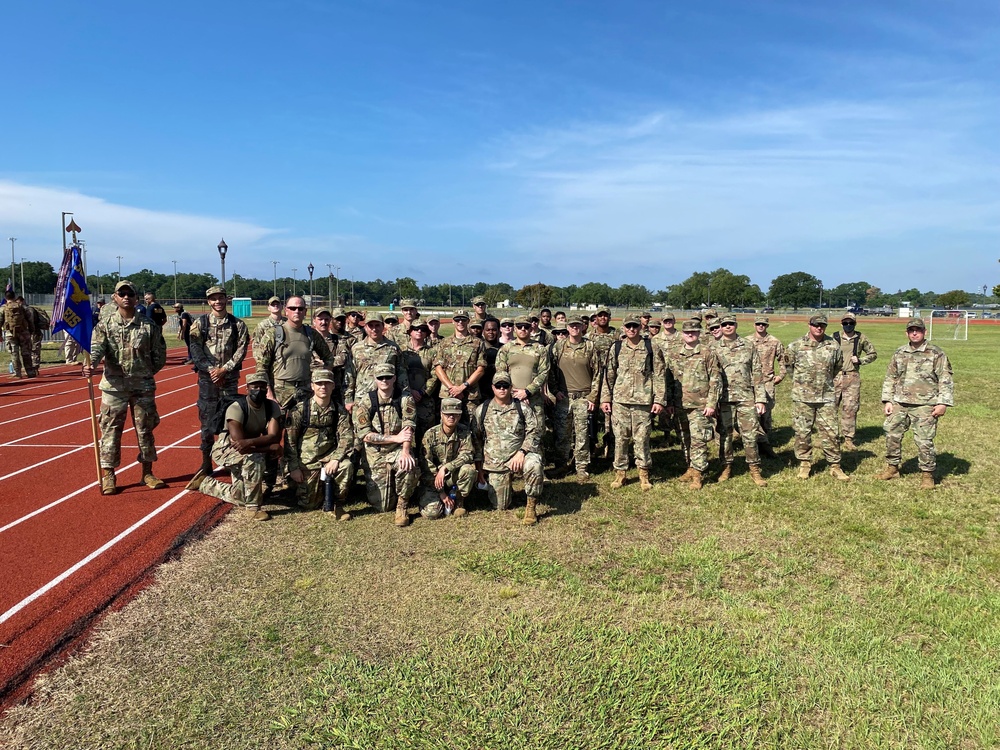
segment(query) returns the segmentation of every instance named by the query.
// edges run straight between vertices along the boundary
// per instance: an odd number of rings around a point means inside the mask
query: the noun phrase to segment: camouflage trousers
[[[313,467],[303,467],[302,470],[306,481],[297,484],[296,491],[297,502],[299,506],[308,510],[314,510],[322,506],[324,499],[324,483],[321,479],[321,465],[326,461],[320,461]],[[350,456],[339,462],[338,468],[332,477],[327,476],[327,481],[332,481],[335,487],[334,491],[336,500],[346,499],[353,479],[354,469]]]
[[[461,466],[454,470],[446,472],[445,483],[445,492],[449,491],[452,485],[456,486],[459,497],[464,499],[470,496],[475,486],[477,473],[474,465],[470,463]],[[426,483],[427,478],[425,476],[419,501],[421,515],[426,518],[433,519],[439,518],[444,515],[445,509],[440,499],[440,493],[433,485],[434,475],[430,476],[430,484]]]
[[[764,384],[765,398],[765,409],[763,414],[759,415],[759,428],[757,432],[757,442],[769,444],[769,436],[773,428],[772,417],[772,412],[775,405],[775,386],[773,382],[769,382]]]
[[[30,346],[31,350],[31,360],[33,368],[37,371],[39,369],[41,362],[41,353],[43,334],[41,333],[31,334],[31,342]]]
[[[629,446],[633,449],[636,466],[641,469],[651,468],[650,448],[651,414],[649,405],[642,405],[613,403],[612,408],[611,421],[615,439],[613,467],[616,471],[627,470],[629,461]]]
[[[160,420],[157,411],[153,391],[128,393],[111,391],[102,391],[99,422],[101,431],[100,446],[100,464],[102,468],[117,468],[121,462],[121,440],[127,415],[131,406],[133,424],[138,442],[139,450],[138,461],[143,462],[156,462],[157,456],[154,441],[153,432]]]
[[[71,364],[76,363],[78,356],[82,352],[82,348],[78,342],[71,336],[67,335],[64,343],[62,349],[63,356],[66,364]]]
[[[733,434],[734,417],[740,433],[744,437],[743,442],[746,460],[749,465],[755,465],[760,463],[759,454],[755,437],[759,431],[759,421],[755,403],[728,403],[720,404],[719,413],[720,446],[719,453],[725,464],[733,464],[735,454]]]
[[[312,398],[313,395],[310,384],[307,380],[301,383],[293,381],[276,381],[272,389],[276,400],[282,408],[284,416],[287,417],[287,413],[291,407],[293,401],[299,403],[306,399]]]
[[[511,506],[512,484],[515,474],[509,470],[497,471],[484,470],[487,483],[487,493],[492,507],[496,510],[508,510]],[[528,497],[540,498],[544,484],[543,462],[540,455],[532,452],[525,455],[523,468],[519,475],[523,477],[525,492]]]
[[[591,413],[588,409],[588,402],[585,396],[569,397],[556,403],[553,409],[552,424],[555,442],[555,463],[559,466],[568,466],[574,458],[577,472],[588,469],[591,452],[589,440],[588,419]]]
[[[393,511],[396,507],[397,498],[408,500],[414,492],[418,484],[419,476],[419,465],[409,471],[403,471],[397,465],[397,460],[401,454],[402,448],[398,446],[378,446],[364,445],[363,464],[365,472],[367,500],[379,512]]]
[[[215,440],[215,435],[211,425],[222,401],[231,402],[238,396],[239,371],[228,374],[220,385],[213,384],[207,373],[198,373],[198,399],[197,403],[201,429],[201,447],[203,451],[211,450]]]
[[[835,381],[835,402],[840,418],[840,433],[843,438],[854,440],[857,424],[857,416],[860,409],[861,380],[859,371],[852,372],[842,372],[837,375]]]
[[[838,438],[836,405],[832,403],[810,403],[793,401],[792,423],[795,435],[794,455],[797,461],[812,461],[812,433],[814,426],[820,438],[820,445],[829,464],[839,464],[841,459],[841,451]]]
[[[893,402],[893,413],[884,420],[884,429],[886,436],[886,459],[888,464],[898,466],[902,459],[902,442],[905,432],[912,427],[914,443],[917,447],[919,469],[924,472],[933,472],[936,468],[936,453],[934,443],[938,420],[932,416],[934,405],[905,405]]]
[[[704,408],[694,408],[680,411],[686,453],[690,467],[704,473],[708,467],[708,447],[713,441],[715,436],[714,419],[704,416]]]
[[[416,407],[414,421],[416,426],[414,440],[411,442],[415,449],[419,449],[421,445],[423,435],[438,422],[439,416],[439,408],[437,403],[437,399],[432,396],[424,395],[419,402],[415,404]]]
[[[31,342],[31,334],[27,331],[21,331],[17,333],[5,333],[7,348],[14,366],[14,373],[16,377],[28,376],[34,378],[38,373],[32,363]]]
[[[231,504],[253,508],[259,508],[263,502],[263,487],[266,459],[266,453],[241,454],[231,446],[228,433],[222,433],[212,450],[212,459],[220,466],[228,470],[231,475],[231,484],[222,482],[213,477],[207,477],[203,480],[199,492]]]

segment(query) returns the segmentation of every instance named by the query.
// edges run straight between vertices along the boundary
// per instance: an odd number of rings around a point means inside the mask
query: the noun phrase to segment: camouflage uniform
[[[416,406],[415,420],[416,424],[414,446],[420,446],[423,435],[436,423],[438,416],[437,395],[439,387],[439,382],[434,370],[435,349],[427,344],[418,350],[412,350],[408,339],[406,348],[402,349],[402,356],[410,390],[420,391],[421,396],[419,401],[415,400]]]
[[[756,403],[765,403],[761,364],[756,350],[747,338],[737,337],[733,342],[723,338],[714,343],[715,352],[722,369],[722,394],[720,398],[719,424],[720,430],[720,456],[726,465],[732,465],[734,458],[733,423],[735,415],[740,434],[748,437],[744,441],[744,450],[747,463],[752,466],[760,464],[760,459],[755,438],[759,431],[759,424]]]
[[[211,424],[222,401],[231,401],[237,397],[241,369],[249,343],[248,329],[243,321],[228,313],[220,318],[210,313],[196,318],[192,326],[190,354],[198,375],[198,410],[201,423],[201,449],[206,455],[210,452],[215,438]],[[213,383],[209,371],[213,368],[222,368],[227,372],[220,384]]]
[[[333,356],[331,370],[335,379],[335,387],[334,398],[344,404],[345,393],[354,391],[355,372],[351,350],[347,343],[347,337],[333,333],[321,334]],[[326,365],[320,358],[318,353],[314,350],[311,365],[311,370],[326,369]]]
[[[399,413],[393,403],[397,397],[384,402],[375,390],[368,392],[354,404],[352,416],[356,439],[364,445],[363,459],[367,484],[367,495],[369,503],[379,511],[390,511],[398,508],[397,499],[407,501],[415,490],[419,477],[419,463],[412,471],[404,471],[398,467],[397,461],[402,452],[402,444],[374,445],[363,443],[365,436],[377,429],[379,435],[396,435],[407,427],[415,429],[416,408],[412,398],[406,394],[406,388],[400,389],[397,381]],[[377,404],[374,415],[370,414],[370,393],[376,394]],[[397,350],[395,344],[388,342]]]
[[[37,377],[37,371],[32,362],[31,343],[33,330],[27,307],[13,300],[8,300],[0,309],[0,327],[3,331],[5,342],[13,364],[15,377],[21,378],[25,373],[29,377]]]
[[[231,483],[222,482],[212,476],[207,476],[200,481],[199,492],[235,505],[244,505],[252,510],[263,505],[265,468],[267,452],[241,453],[234,448],[227,428],[220,434],[212,449],[211,456],[215,463],[229,471],[231,476]],[[258,409],[247,399],[247,413],[245,417],[241,405],[235,402],[228,407],[225,416],[225,422],[234,421],[242,425],[244,438],[255,438],[267,433],[266,408],[265,403]],[[274,401],[269,400],[273,418],[281,425],[281,413],[279,405]]]
[[[628,466],[628,452],[631,444],[634,453],[636,466],[640,469],[650,469],[651,461],[649,444],[651,424],[650,408],[653,404],[666,405],[667,380],[662,350],[647,340],[641,340],[634,345],[626,339],[622,341],[617,356],[614,348],[609,352],[601,403],[612,403],[611,421],[615,437],[615,449],[613,467],[616,471],[626,471]]]
[[[454,386],[467,381],[479,368],[486,368],[485,341],[470,334],[461,339],[454,335],[444,338],[434,350],[434,369],[441,367],[444,373]],[[477,381],[457,397],[463,402],[463,411],[462,422],[468,425],[470,412],[480,403],[481,396]]]
[[[31,327],[31,336],[30,340],[31,360],[32,367],[37,373],[41,364],[41,349],[44,332],[41,319],[37,310],[33,307],[25,304],[24,307],[29,319]]]
[[[438,424],[430,428],[423,436],[421,443],[421,475],[422,491],[420,499],[421,515],[428,518],[439,518],[444,512],[444,507],[440,500],[439,491],[435,488],[434,483],[437,472],[444,466],[446,472],[445,483],[445,492],[453,485],[457,488],[458,496],[463,499],[470,497],[476,482],[475,455],[471,431],[466,425],[458,424],[451,436],[445,434],[442,425]]]
[[[524,451],[524,465],[521,473],[524,479],[526,495],[530,498],[541,497],[544,483],[542,459],[540,453],[541,429],[534,412],[529,406],[522,404],[520,411],[514,401],[505,406],[491,398],[476,409],[473,419],[473,432],[476,465],[481,466],[486,478],[488,495],[493,509],[506,510],[510,508],[512,489],[512,473],[507,465],[519,450]]]
[[[345,394],[345,404],[353,404],[356,398],[366,399],[368,391],[375,388],[374,369],[379,365],[385,363],[392,364],[395,369],[397,386],[405,392],[410,388],[407,370],[402,352],[398,345],[386,338],[376,345],[367,335],[350,350],[354,361],[355,379],[354,387]]]
[[[669,362],[673,352],[676,348],[683,346],[683,342],[680,331],[676,329],[669,333],[664,327],[660,332],[652,337],[652,343],[660,348],[665,362]],[[664,410],[658,417],[658,425],[664,432],[668,436],[674,431],[679,439],[682,435],[679,410],[671,416]]]
[[[834,380],[844,364],[841,349],[833,338],[824,334],[821,341],[815,342],[807,335],[790,343],[785,352],[785,365],[792,375],[793,427],[795,434],[795,457],[801,463],[811,462],[812,456],[811,434],[815,424],[826,460],[832,466],[840,466],[841,453],[837,432],[837,416],[834,401]]]
[[[540,437],[544,432],[545,419],[544,410],[545,399],[543,387],[547,385],[551,364],[550,349],[546,346],[530,341],[524,344],[518,339],[502,346],[497,356],[496,371],[505,371],[509,373],[513,387],[526,390],[529,395],[528,406],[534,411]]]
[[[323,493],[320,480],[322,466],[333,460],[339,461],[338,469],[332,478],[336,488],[336,496],[339,501],[345,499],[349,490],[353,473],[351,454],[354,448],[354,435],[350,416],[334,397],[325,409],[314,397],[297,404],[288,414],[286,429],[285,450],[288,473],[300,469],[305,476],[305,481],[298,484],[296,491],[299,506],[311,510],[320,507],[323,501]],[[305,419],[308,404],[308,424]]]
[[[882,403],[893,403],[893,413],[886,417],[884,424],[887,445],[886,456],[888,465],[898,467],[901,461],[903,435],[912,425],[914,441],[917,447],[919,467],[922,472],[934,472],[936,468],[936,454],[934,444],[938,420],[931,413],[936,405],[954,406],[954,392],[952,368],[946,353],[940,348],[925,341],[918,346],[908,344],[897,348],[889,363],[881,394]]]
[[[311,386],[311,367],[313,354],[317,355],[332,372],[334,368],[334,358],[323,336],[310,326],[304,325],[297,331],[286,322],[281,324],[283,331],[283,342],[281,348],[276,345],[276,325],[263,334],[256,364],[256,372],[267,377],[276,399],[286,413],[291,402],[312,397]]]
[[[786,367],[784,358],[785,348],[781,341],[776,337],[769,333],[762,337],[756,333],[748,338],[756,350],[761,364],[762,381],[765,397],[765,411],[759,418],[760,428],[757,441],[763,443],[769,443],[769,435],[773,428],[772,419],[772,413],[775,402],[776,380],[783,380],[786,374]],[[768,322],[768,318],[757,318],[758,321]],[[778,372],[774,373],[776,361],[778,365]]]
[[[873,345],[866,335],[856,331],[852,337],[839,331],[832,336],[839,344],[842,351],[843,365],[835,380],[835,407],[840,416],[841,437],[846,441],[853,441],[856,433],[857,417],[860,407],[861,383],[859,368],[877,359],[877,353]],[[859,360],[858,365],[851,362],[855,353]]]
[[[714,438],[713,421],[704,415],[704,409],[718,409],[722,388],[721,366],[713,348],[699,343],[690,349],[683,345],[672,350],[672,355],[666,364],[671,373],[673,386],[671,400],[681,417],[681,425],[684,435],[685,451],[690,467],[704,473],[708,466],[708,446]]]
[[[100,420],[101,433],[100,464],[103,469],[116,469],[121,463],[121,438],[127,413],[131,406],[134,426],[139,447],[139,462],[149,463],[157,460],[153,431],[159,422],[154,396],[156,387],[154,376],[166,364],[166,345],[160,328],[143,315],[135,314],[131,320],[123,319],[116,308],[111,315],[101,319],[93,330],[91,347],[92,367],[104,361],[104,372],[99,386],[102,392]]]
[[[574,458],[577,472],[585,472],[589,466],[591,451],[589,441],[588,420],[592,417],[587,403],[596,405],[598,400],[598,386],[601,375],[600,361],[596,346],[590,341],[585,340],[575,345],[567,338],[555,344],[552,351],[553,372],[559,372],[561,391],[565,397],[556,402],[553,412],[552,426],[555,437],[556,453],[555,464],[566,468]],[[589,383],[576,382],[576,388],[571,388],[569,383],[585,374],[589,375]]]
[[[284,319],[274,320],[269,316],[258,323],[252,335],[251,344],[252,354],[255,361],[260,359],[260,353],[263,340],[268,331],[272,330],[278,325],[284,322]]]
[[[599,332],[595,327],[590,327],[585,338],[595,344],[601,368],[599,383],[599,390],[603,392],[605,372],[608,354],[615,341],[619,339],[618,329],[609,325],[606,332]],[[599,422],[595,427],[595,439],[598,432],[604,431],[604,449],[610,449],[610,445],[613,441],[613,432],[610,425],[610,418],[597,408],[593,418]],[[592,447],[596,449],[597,445]]]

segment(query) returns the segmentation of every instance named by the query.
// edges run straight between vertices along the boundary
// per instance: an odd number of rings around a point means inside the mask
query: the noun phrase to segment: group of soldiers
[[[8,289],[4,294],[3,304],[0,308],[0,328],[3,332],[4,342],[10,358],[10,374],[19,379],[25,377],[32,378],[36,377],[41,363],[41,350],[44,333],[49,327],[50,322],[46,313],[38,307],[28,305],[23,297]]]
[[[847,312],[840,332],[828,337],[826,315],[812,316],[807,334],[785,347],[768,330],[768,317],[756,317],[752,335],[739,337],[737,318],[709,310],[677,323],[674,315],[627,314],[620,331],[610,325],[610,309],[601,306],[590,316],[549,311],[499,318],[489,315],[484,299],[451,315],[455,332],[442,337],[438,315],[421,316],[416,300],[401,300],[399,313],[320,307],[310,315],[304,298],[268,299],[268,315],[253,331],[227,310],[228,296],[220,286],[206,292],[209,311],[180,329],[197,375],[202,462],[188,488],[249,508],[256,520],[267,520],[264,501],[284,487],[303,508],[323,508],[346,521],[345,500],[362,473],[369,503],[379,511],[394,511],[397,526],[409,525],[411,505],[427,518],[465,514],[467,501],[478,485],[496,510],[511,508],[512,478],[523,477],[526,499],[523,523],[535,524],[546,475],[554,479],[575,472],[578,482],[589,481],[593,456],[613,449],[613,490],[624,486],[632,456],[643,491],[651,488],[650,434],[654,424],[680,440],[687,468],[680,480],[699,490],[706,478],[710,445],[717,440],[722,468],[716,481],[729,481],[739,438],[753,483],[766,487],[760,457],[774,457],[770,439],[776,385],[790,377],[798,477],[809,478],[812,466],[812,432],[816,430],[832,476],[846,482],[840,452],[853,449],[860,393],[859,368],[877,359],[875,349]],[[95,328],[91,371],[103,360],[101,427],[102,492],[113,494],[125,414],[132,407],[146,486],[163,486],[151,469],[156,457],[151,433],[157,422],[154,376],[166,360],[161,326],[136,310],[136,289],[124,280],[115,287],[114,308]],[[907,325],[908,344],[895,352],[883,387],[888,451],[883,480],[898,476],[903,431],[913,426],[924,483],[933,487],[935,422],[952,402],[951,367],[944,352],[924,341],[922,320],[914,318]],[[239,374],[248,351],[257,363],[240,395]],[[231,484],[214,478],[214,465],[229,469]]]

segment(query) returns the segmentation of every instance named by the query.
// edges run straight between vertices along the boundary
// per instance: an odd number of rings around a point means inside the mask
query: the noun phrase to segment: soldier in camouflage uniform
[[[439,335],[440,323],[440,316],[436,313],[430,313],[425,320],[430,330],[430,334],[427,339],[427,342],[430,346],[435,347],[439,344],[443,337]]]
[[[909,343],[897,349],[889,364],[883,385],[881,399],[884,405],[887,467],[878,478],[882,480],[892,480],[900,475],[899,469],[902,458],[902,438],[911,425],[918,452],[918,463],[922,474],[921,489],[933,489],[935,485],[936,455],[934,441],[939,418],[945,415],[948,406],[954,406],[954,392],[952,368],[946,353],[940,348],[926,342],[924,321],[915,316],[908,321],[906,331]]]
[[[320,307],[313,314],[313,327],[324,339],[333,355],[333,367],[331,371],[335,378],[335,391],[332,396],[343,405],[346,392],[353,390],[355,378],[353,360],[347,341],[350,337],[341,336],[333,331],[334,321],[333,315],[328,308]],[[311,366],[312,370],[327,369],[324,363],[314,350]]]
[[[809,319],[809,331],[805,336],[790,343],[785,352],[785,363],[792,376],[793,426],[795,434],[795,457],[800,463],[798,478],[808,479],[811,470],[812,456],[811,434],[814,426],[819,434],[821,445],[833,476],[840,481],[848,481],[849,477],[840,469],[841,454],[837,431],[837,416],[834,401],[834,380],[843,367],[842,349],[833,338],[826,335],[827,317],[819,313]]]
[[[470,301],[473,308],[472,322],[478,321],[484,324],[489,316],[485,299],[480,296],[476,296]]]
[[[673,312],[666,311],[661,316],[662,326],[660,331],[652,337],[653,343],[659,346],[662,351],[665,362],[669,362],[673,349],[683,345],[681,334],[676,328],[676,318]],[[665,409],[658,417],[658,425],[663,431],[668,444],[673,444],[675,439],[679,443],[683,443],[683,434],[680,421],[680,410],[675,410],[671,413]]]
[[[135,311],[137,297],[134,285],[130,281],[122,280],[116,285],[114,294],[117,307],[111,315],[101,319],[93,330],[91,348],[91,364],[83,366],[82,375],[90,379],[95,368],[104,361],[104,372],[100,384],[102,395],[100,418],[101,436],[100,446],[101,494],[109,495],[117,493],[115,471],[121,461],[121,438],[126,417],[130,408],[139,449],[139,460],[142,470],[142,483],[155,490],[168,486],[152,474],[152,463],[157,460],[153,432],[159,421],[155,400],[155,375],[166,364],[166,347],[160,327]]]
[[[324,500],[324,482],[333,482],[334,502],[331,510],[337,520],[348,521],[352,518],[343,508],[353,477],[353,465],[351,457],[355,441],[350,416],[334,393],[336,389],[336,377],[330,370],[316,369],[311,374],[313,396],[299,403],[289,412],[286,429],[286,456],[289,475],[297,486],[297,500],[299,507],[309,510],[318,509]]]
[[[610,310],[605,306],[600,306],[593,316],[587,338],[595,344],[602,370],[598,387],[603,390],[604,375],[608,354],[613,344],[619,338],[617,329],[610,325]],[[613,445],[613,431],[610,427],[610,420],[606,418],[603,411],[595,412],[595,418],[602,423],[596,425],[596,429],[604,432],[602,452],[607,456]],[[592,449],[597,450],[598,446],[594,445]]]
[[[601,406],[606,415],[610,415],[615,437],[614,467],[616,476],[611,485],[612,489],[621,488],[625,482],[628,464],[629,448],[633,449],[643,491],[651,489],[650,475],[651,459],[649,444],[651,423],[650,414],[657,415],[665,408],[667,382],[662,351],[642,336],[641,321],[638,315],[631,313],[625,316],[623,327],[627,337],[612,347],[608,357]]]
[[[395,525],[400,528],[409,525],[410,521],[407,511],[407,503],[417,486],[419,478],[419,467],[412,445],[415,428],[415,405],[406,388],[397,387],[395,366],[384,361],[374,368],[375,388],[367,393],[355,403],[352,415],[356,438],[364,445],[364,466],[367,483],[368,501],[378,510],[384,512],[395,508]]]
[[[713,308],[708,308],[704,313],[701,319],[703,330],[701,337],[701,343],[711,345],[716,338],[712,334],[713,326],[718,326],[718,312]]]
[[[30,378],[37,377],[37,371],[32,364],[31,347],[31,340],[33,328],[25,306],[16,301],[13,291],[7,291],[5,294],[6,304],[0,308],[0,328],[2,328],[4,339],[13,364],[15,377],[22,378],[25,374]]]
[[[365,322],[366,337],[355,344],[351,351],[354,362],[355,378],[354,388],[345,394],[345,402],[350,412],[356,399],[363,400],[367,398],[367,393],[376,386],[374,371],[377,366],[386,363],[394,366],[398,386],[405,391],[409,391],[408,375],[399,346],[384,336],[383,314],[373,311]]]
[[[843,450],[856,450],[854,439],[856,433],[857,417],[860,407],[861,382],[859,368],[876,360],[877,353],[873,345],[866,335],[856,330],[856,316],[850,312],[843,314],[841,321],[843,332],[836,332],[833,337],[842,348],[843,366],[835,381],[835,406],[840,415],[841,435],[843,442]]]
[[[548,329],[542,327],[540,314],[532,312],[530,312],[527,317],[531,326],[530,341],[546,346],[550,346],[553,342],[554,338]]]
[[[225,414],[225,429],[214,443],[212,457],[218,465],[227,469],[231,476],[231,483],[220,482],[201,468],[186,486],[187,490],[200,492],[228,503],[245,506],[256,522],[270,520],[270,515],[263,510],[265,469],[268,458],[274,458],[281,452],[281,411],[277,402],[267,399],[268,380],[262,374],[251,373],[246,378],[247,392],[245,406],[238,400],[229,405]]]
[[[486,484],[489,498],[494,509],[506,511],[511,507],[512,479],[518,475],[523,476],[527,500],[525,513],[522,522],[525,526],[537,523],[537,502],[541,496],[544,484],[543,465],[540,450],[542,429],[532,409],[516,401],[512,393],[512,382],[510,373],[498,367],[493,384],[494,397],[480,405],[473,416],[472,424],[476,466],[479,484]]]
[[[556,402],[553,413],[553,430],[557,447],[556,466],[561,468],[555,473],[561,476],[571,471],[571,461],[575,460],[577,482],[584,482],[591,477],[588,471],[591,457],[588,423],[598,401],[598,387],[602,373],[598,352],[594,343],[583,338],[586,325],[580,317],[572,317],[566,323],[569,338],[558,341],[552,349],[552,371],[559,373],[560,388],[555,394]]]
[[[409,336],[406,347],[402,351],[403,362],[407,373],[410,394],[416,405],[414,445],[420,446],[425,432],[434,425],[438,417],[437,400],[439,382],[434,368],[435,350],[425,342],[430,331],[425,322],[418,318],[410,323]]]
[[[757,435],[758,450],[761,455],[771,458],[777,457],[770,444],[770,433],[772,429],[772,413],[775,402],[776,387],[786,376],[785,348],[779,339],[768,332],[769,320],[767,316],[760,315],[755,318],[755,333],[748,338],[756,350],[761,364],[762,380],[765,396],[765,411],[759,416],[760,429]],[[779,368],[775,373],[775,362]]]
[[[202,459],[201,470],[207,473],[213,471],[211,454],[215,437],[213,425],[221,403],[227,404],[236,398],[242,364],[249,344],[249,335],[245,323],[226,311],[228,296],[221,287],[213,286],[205,292],[211,312],[195,319],[192,326],[190,354],[198,375],[198,410],[201,423],[201,445]]]
[[[37,372],[41,365],[41,347],[44,334],[46,327],[44,327],[43,321],[36,308],[27,304],[23,296],[17,295],[16,302],[21,305],[28,319],[31,332],[30,337],[31,366]]]
[[[708,466],[708,447],[714,436],[713,424],[717,413],[722,387],[721,366],[712,346],[701,344],[701,326],[699,320],[691,319],[682,324],[682,344],[670,350],[667,366],[672,375],[673,390],[670,400],[675,411],[679,414],[686,456],[690,465],[680,481],[690,481],[693,489],[701,489],[704,474]]]
[[[475,456],[471,432],[468,427],[459,423],[465,405],[458,399],[447,397],[441,400],[440,423],[434,426],[424,434],[421,443],[421,470],[422,492],[419,500],[421,516],[431,519],[439,518],[447,513],[460,517],[466,514],[465,499],[471,495],[477,476],[474,460]]]
[[[400,308],[402,315],[402,319],[398,321],[398,325],[392,330],[391,335],[387,332],[387,336],[389,337],[403,350],[409,347],[410,340],[409,331],[415,321],[419,325],[423,322],[420,316],[416,301],[412,299],[403,299],[400,303]]]
[[[551,363],[549,346],[534,342],[531,338],[532,324],[527,316],[520,316],[514,319],[515,340],[502,346],[497,356],[496,367],[497,371],[506,371],[512,379],[512,397],[529,406],[534,411],[540,434],[544,434],[545,424],[544,406],[545,402],[544,390],[547,384]]]
[[[479,381],[480,402],[492,397],[492,380],[496,367],[496,359],[501,347],[500,338],[500,320],[490,317],[484,322],[483,337],[485,345],[484,354],[486,365],[483,376]]]
[[[729,479],[734,458],[734,417],[740,433],[751,438],[744,441],[745,456],[753,483],[764,488],[767,484],[760,471],[760,459],[755,438],[759,431],[758,415],[765,410],[765,398],[760,360],[751,342],[738,336],[736,317],[728,313],[720,318],[722,337],[715,342],[715,352],[722,369],[722,394],[720,400],[719,424],[720,430],[720,455],[725,466],[717,481],[722,482]]]
[[[452,336],[446,338],[437,345],[434,355],[434,371],[440,383],[442,397],[447,396],[461,400],[465,407],[462,423],[468,425],[469,415],[480,401],[480,393],[477,383],[486,370],[485,341],[469,333],[470,316],[466,310],[457,310],[452,316],[455,332]]]
[[[363,311],[356,309],[348,309],[346,316],[346,324],[344,329],[344,333],[352,337],[355,343],[359,342],[365,338],[366,332],[364,325],[365,316]]]
[[[271,296],[267,302],[268,310],[268,317],[258,323],[252,335],[251,342],[252,353],[256,362],[260,357],[260,349],[264,336],[267,332],[283,322],[282,309],[282,305],[280,299],[276,296]]]

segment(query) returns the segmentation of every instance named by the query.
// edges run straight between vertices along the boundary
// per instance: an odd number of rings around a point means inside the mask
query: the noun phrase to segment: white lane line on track
[[[82,446],[75,444],[40,444],[7,446],[11,448],[18,448],[27,450],[39,448],[44,449],[64,449],[79,450]],[[121,444],[122,451],[134,449],[138,449],[138,444],[124,443]],[[200,450],[200,446],[177,446],[180,449]]]
[[[187,493],[186,488],[165,503],[100,547],[37,590],[10,608],[0,616],[1,625],[27,606],[45,594],[63,581],[148,522],[170,506]]]

